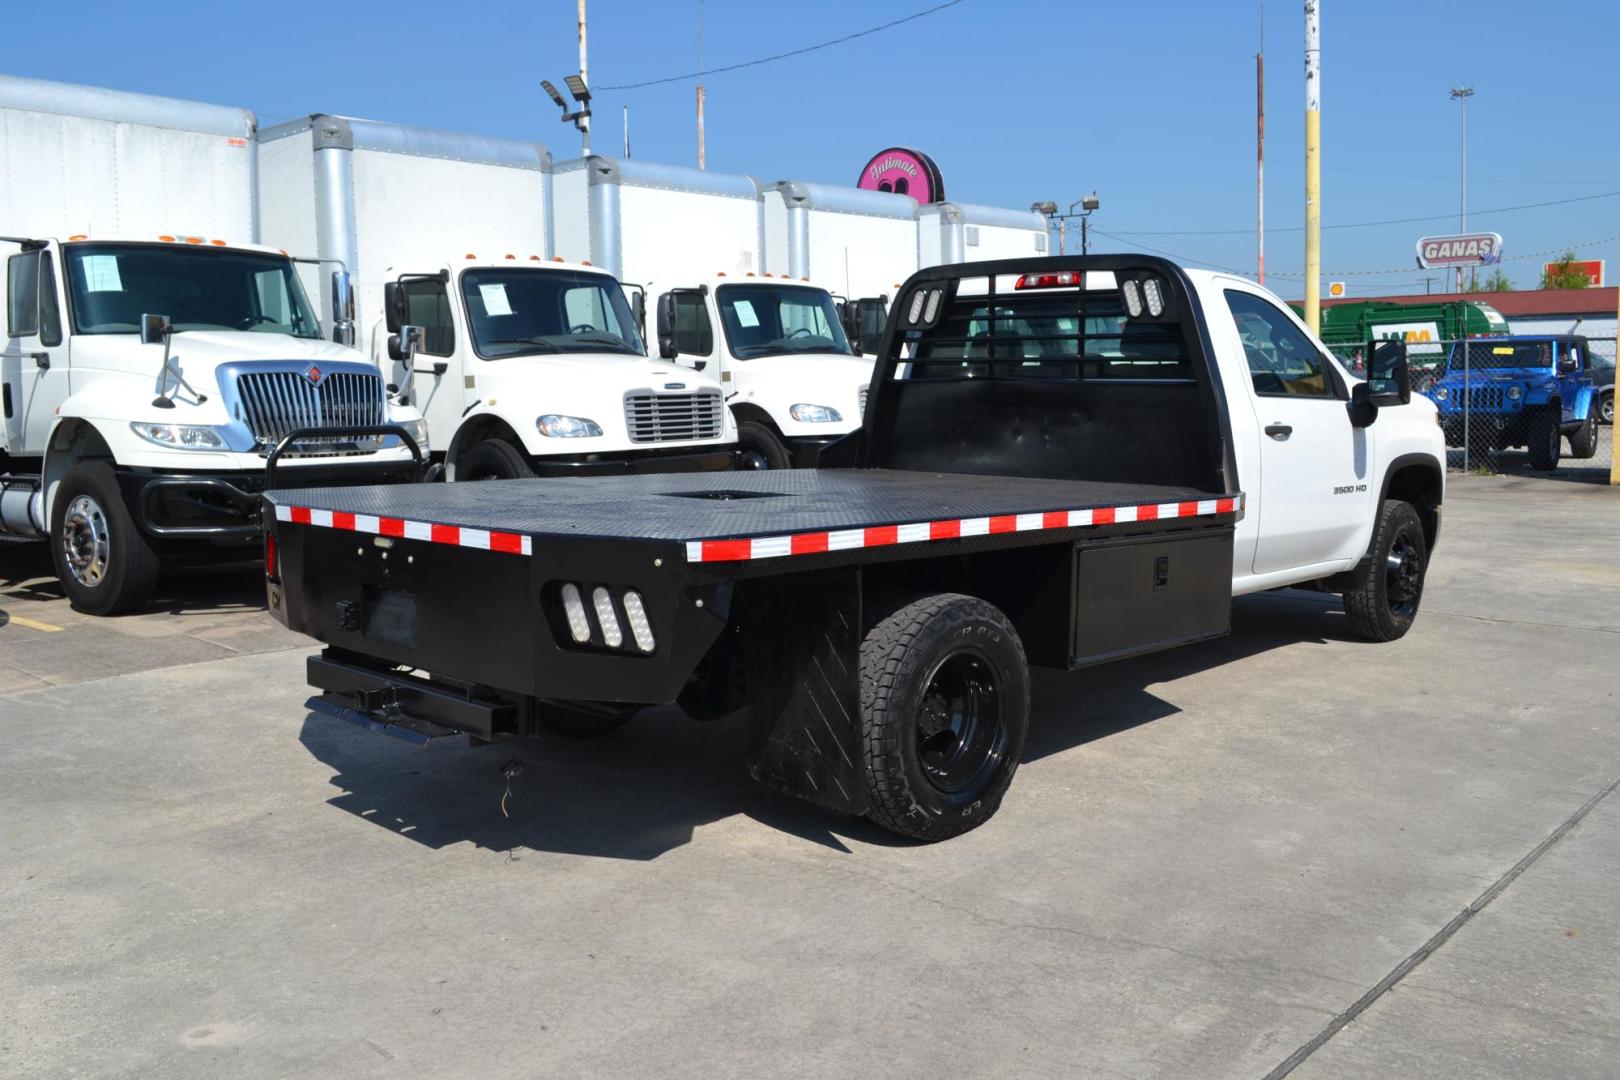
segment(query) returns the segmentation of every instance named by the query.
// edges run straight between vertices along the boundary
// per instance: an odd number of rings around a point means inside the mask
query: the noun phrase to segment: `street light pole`
[[[1471,86],[1452,87],[1448,96],[1461,102],[1461,157],[1460,180],[1460,210],[1459,233],[1467,234],[1467,109],[1468,101],[1476,92]],[[1460,294],[1463,290],[1463,269],[1459,265],[1456,269],[1456,291]]]

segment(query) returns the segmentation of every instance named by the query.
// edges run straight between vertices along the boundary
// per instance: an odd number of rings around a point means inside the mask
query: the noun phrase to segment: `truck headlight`
[[[1438,401],[1443,401],[1447,400],[1449,393],[1446,387],[1441,386],[1433,388],[1433,397]]]
[[[133,432],[144,440],[168,449],[191,450],[226,450],[228,446],[220,429],[204,425],[184,425],[132,422],[130,426]]]
[[[546,414],[538,417],[536,421],[536,428],[541,435],[554,438],[600,437],[603,433],[602,428],[594,421],[586,418],[554,414]]]
[[[820,423],[841,421],[841,414],[834,408],[822,405],[803,403],[791,405],[789,412],[793,420],[804,423]]]
[[[1517,400],[1521,398],[1523,394],[1523,389],[1518,385],[1512,385],[1507,388],[1506,395],[1509,400]]]
[[[397,425],[405,430],[417,444],[419,449],[425,452],[429,449],[429,429],[426,419],[396,421]]]

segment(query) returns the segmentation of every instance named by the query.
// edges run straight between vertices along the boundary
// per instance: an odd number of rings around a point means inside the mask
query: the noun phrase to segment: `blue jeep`
[[[1612,395],[1612,373],[1595,368],[1587,339],[1580,335],[1512,336],[1476,338],[1453,344],[1443,367],[1423,390],[1437,405],[1448,445],[1499,450],[1511,447],[1526,447],[1532,468],[1545,471],[1557,467],[1563,438],[1567,436],[1573,458],[1593,458],[1598,446],[1598,426],[1605,390]]]

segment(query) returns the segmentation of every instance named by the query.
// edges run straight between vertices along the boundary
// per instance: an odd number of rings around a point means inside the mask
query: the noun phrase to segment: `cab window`
[[[705,298],[701,293],[690,291],[677,291],[674,295],[675,328],[683,352],[699,355],[709,355],[714,350],[713,331]]]
[[[1263,396],[1281,396],[1331,398],[1335,396],[1322,355],[1306,334],[1282,311],[1261,297],[1240,290],[1227,290],[1225,295],[1244,349],[1255,392]]]
[[[455,351],[455,332],[445,283],[435,278],[418,278],[404,281],[400,286],[406,299],[406,324],[424,327],[424,340],[420,350],[425,355],[448,357]]]

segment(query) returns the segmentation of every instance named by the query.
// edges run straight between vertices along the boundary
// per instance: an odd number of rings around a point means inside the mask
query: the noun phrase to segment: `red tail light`
[[[1062,271],[1049,273],[1027,274],[1020,276],[1014,288],[1018,289],[1051,288],[1058,287],[1079,287],[1082,283],[1082,273],[1078,271]]]
[[[278,577],[278,560],[276,539],[273,531],[267,531],[265,535],[265,565],[267,578],[274,580]]]

